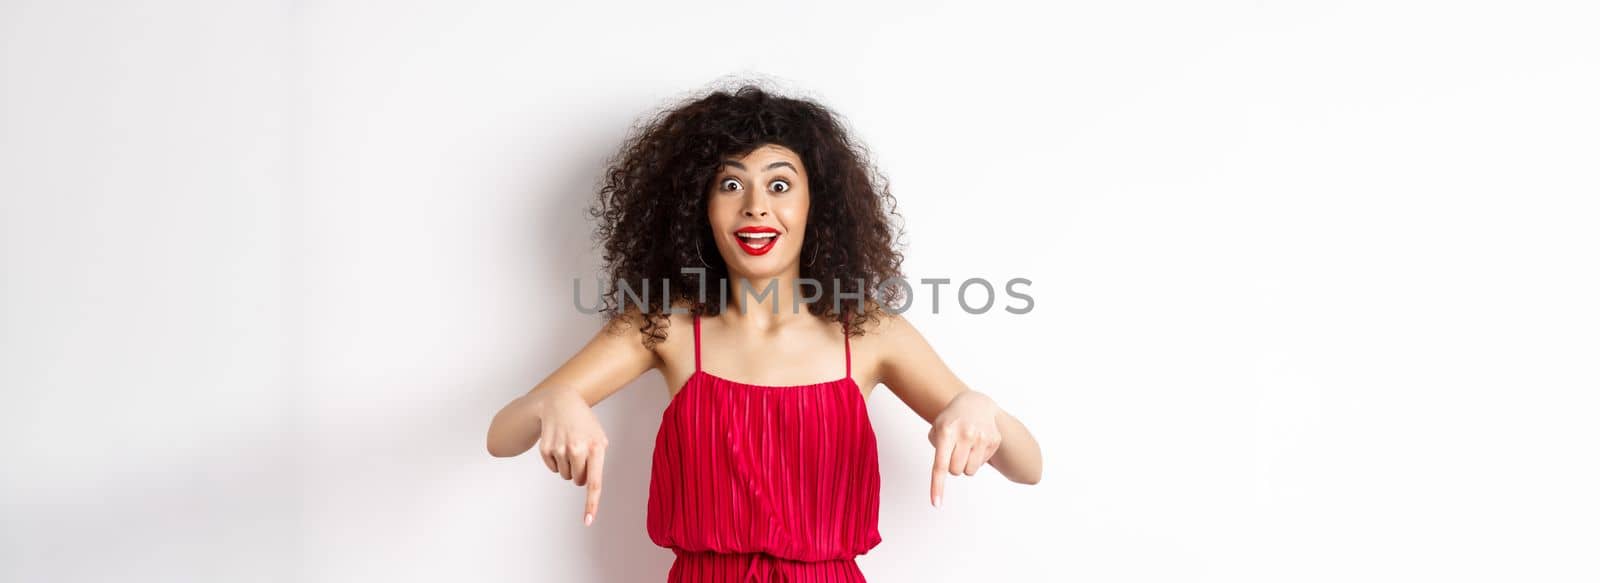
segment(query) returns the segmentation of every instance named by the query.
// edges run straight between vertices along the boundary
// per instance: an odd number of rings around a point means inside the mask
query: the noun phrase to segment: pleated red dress
[[[654,544],[674,550],[675,558],[668,575],[668,583],[782,582],[787,583],[862,583],[866,582],[854,559],[882,542],[878,529],[880,479],[875,437],[859,387],[850,375],[848,330],[845,335],[845,377],[836,380],[805,385],[771,386],[740,383],[701,370],[699,316],[694,317],[695,370],[664,410],[654,449],[647,507],[647,531]]]

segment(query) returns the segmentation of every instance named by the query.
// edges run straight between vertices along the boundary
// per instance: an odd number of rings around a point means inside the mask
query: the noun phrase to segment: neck
[[[762,325],[775,325],[792,321],[801,317],[812,317],[804,301],[800,301],[805,295],[816,295],[819,291],[812,285],[796,288],[799,277],[795,270],[789,270],[781,274],[758,277],[736,272],[729,273],[729,287],[727,291],[727,308],[723,314]]]

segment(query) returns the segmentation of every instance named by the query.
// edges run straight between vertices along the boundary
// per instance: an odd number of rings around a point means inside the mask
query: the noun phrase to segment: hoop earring
[[[819,253],[814,251],[810,260],[806,263],[806,267],[812,267]]]
[[[698,259],[699,258],[703,266],[710,269],[710,265],[705,262],[701,254],[698,237],[695,242],[695,244]]]

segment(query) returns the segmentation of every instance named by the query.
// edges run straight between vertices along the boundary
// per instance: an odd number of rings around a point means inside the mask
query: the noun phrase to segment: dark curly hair
[[[706,213],[711,185],[726,156],[741,157],[766,144],[782,145],[799,155],[806,170],[812,197],[801,256],[801,276],[821,282],[821,298],[806,305],[811,314],[844,322],[851,335],[861,335],[865,324],[882,316],[881,304],[899,299],[900,285],[884,283],[902,277],[901,222],[886,180],[870,162],[868,150],[851,136],[842,117],[811,99],[784,97],[748,81],[732,90],[718,89],[684,99],[635,124],[621,148],[610,158],[589,216],[597,220],[595,240],[603,246],[604,271],[609,279],[603,290],[600,311],[615,321],[624,312],[638,308],[641,283],[649,282],[650,290],[639,313],[646,347],[665,339],[668,306],[688,304],[691,314],[714,314],[720,311],[719,288],[736,292],[714,240]],[[703,267],[706,301],[700,301],[700,276],[680,271],[683,267]],[[670,298],[662,301],[661,281],[670,281]],[[617,283],[627,281],[633,293],[624,297]]]

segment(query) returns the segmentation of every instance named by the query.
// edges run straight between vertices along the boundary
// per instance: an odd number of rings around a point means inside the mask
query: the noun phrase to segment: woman
[[[583,523],[591,524],[598,509],[607,439],[591,408],[649,369],[659,369],[670,390],[652,461],[647,523],[650,539],[678,555],[667,577],[672,582],[742,580],[806,582],[865,581],[853,558],[881,542],[877,529],[879,482],[876,441],[864,402],[880,383],[931,424],[932,464],[930,502],[940,506],[945,476],[974,475],[986,463],[1016,483],[1036,484],[1043,466],[1038,445],[1022,424],[955,376],[911,324],[879,305],[899,298],[900,255],[890,223],[894,199],[836,114],[813,101],[781,97],[749,84],[731,92],[717,91],[665,111],[630,136],[608,170],[593,209],[610,281],[602,296],[608,323],[573,357],[494,417],[487,445],[492,456],[516,456],[538,443],[546,467],[589,491]]]

